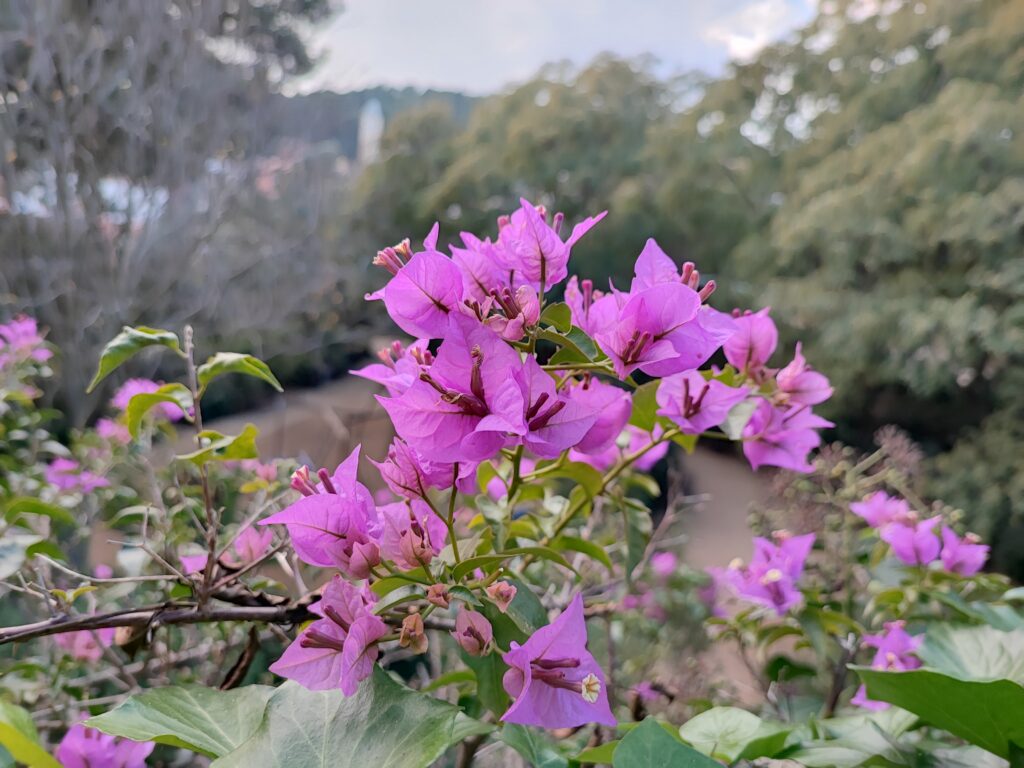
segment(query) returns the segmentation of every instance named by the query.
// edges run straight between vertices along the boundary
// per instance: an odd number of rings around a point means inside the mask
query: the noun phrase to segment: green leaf
[[[721,768],[720,764],[672,737],[655,719],[648,717],[625,736],[615,750],[613,757],[613,768]]]
[[[212,430],[204,430],[199,436],[203,443],[203,447],[190,453],[176,456],[177,459],[190,462],[197,466],[201,466],[211,461],[222,461],[257,458],[258,453],[255,441],[259,430],[252,424],[247,424],[238,436],[226,436]]]
[[[155,406],[162,403],[171,403],[178,406],[185,414],[187,419],[191,420],[190,413],[193,406],[192,394],[187,387],[180,383],[173,383],[162,386],[154,392],[136,394],[130,400],[126,409],[127,426],[132,437],[137,440],[142,422],[147,413]]]
[[[896,740],[917,722],[917,717],[900,709],[891,708],[885,711],[829,719],[820,722],[820,728],[828,738],[803,743],[800,748],[786,756],[794,761],[809,768],[855,768],[866,765],[877,766],[907,765],[907,761]]]
[[[516,595],[506,608],[504,615],[507,619],[511,620],[524,635],[529,635],[548,623],[547,612],[533,591],[524,583],[517,579],[509,577],[504,579],[516,587]]]
[[[571,311],[568,305],[563,302],[558,302],[547,305],[540,317],[541,322],[545,323],[554,327],[559,333],[564,334],[568,333],[571,329],[572,325]]]
[[[355,696],[346,697],[339,691],[310,691],[292,681],[285,682],[271,697],[261,724],[253,736],[235,751],[215,761],[211,768],[270,768],[275,765],[296,768],[426,768],[443,753],[452,742],[458,708],[400,685],[377,666],[372,676],[361,683]]]
[[[576,755],[573,759],[575,763],[586,764],[611,764],[613,761],[613,755],[621,740],[613,740],[595,747],[586,748]]]
[[[140,351],[150,346],[162,346],[181,354],[178,337],[172,332],[143,326],[133,327],[125,326],[119,334],[108,343],[101,354],[98,368],[86,391],[91,393],[98,384],[127,360]]]
[[[632,404],[632,410],[629,423],[645,431],[649,432],[653,430],[657,420],[656,414],[657,408],[656,395],[659,381],[651,381],[636,388],[633,395]]]
[[[501,659],[499,653],[492,653],[480,657],[472,656],[460,649],[460,655],[464,663],[471,669],[477,681],[477,696],[483,706],[499,717],[508,709],[510,699],[503,686],[502,679],[508,668]]]
[[[0,539],[0,579],[6,579],[18,571],[25,562],[28,548],[43,540],[40,536],[30,534],[14,533],[7,531]]]
[[[77,523],[71,512],[62,507],[44,502],[42,500],[30,497],[15,497],[7,502],[4,514],[4,518],[7,523],[14,524],[22,515],[31,514],[46,517],[57,523],[73,526]]]
[[[450,744],[457,744],[469,738],[490,734],[496,730],[496,726],[492,724],[483,722],[459,712],[456,716]]]
[[[14,760],[31,768],[60,768],[60,764],[48,754],[40,742],[30,713],[26,710],[0,699],[0,744]]]
[[[672,442],[682,447],[688,454],[692,454],[696,447],[700,435],[690,434],[677,434],[671,437]]]
[[[604,548],[597,544],[579,537],[560,535],[550,543],[552,548],[561,551],[575,551],[586,555],[603,564],[609,571],[613,571],[613,563]]]
[[[538,768],[565,768],[569,765],[567,759],[558,753],[552,745],[538,730],[516,724],[506,724],[502,730],[501,740],[511,747],[526,760],[528,765]]]
[[[572,480],[584,489],[588,497],[592,498],[600,494],[604,487],[604,480],[602,474],[592,466],[583,462],[568,462],[557,470],[549,472],[546,476],[550,478],[563,478]]]
[[[784,747],[789,730],[778,725],[764,722],[760,717],[744,710],[732,707],[716,707],[693,717],[679,728],[679,734],[684,740],[703,753],[715,758],[731,763],[742,757],[749,760],[759,757],[771,757]]]
[[[278,392],[282,392],[283,388],[266,363],[252,355],[246,354],[226,352],[219,352],[211,357],[197,369],[197,377],[201,392],[205,391],[210,382],[220,376],[228,374],[241,374],[260,379],[269,384]]]
[[[448,672],[437,677],[421,689],[423,693],[428,693],[450,685],[455,685],[468,682],[476,682],[476,677],[472,670],[465,670],[459,669]]]
[[[642,559],[652,535],[652,523],[650,513],[646,508],[640,509],[631,504],[624,504],[622,508],[625,516],[625,532],[627,548],[626,574],[627,579],[631,578],[633,572]]]
[[[109,712],[90,718],[85,724],[109,734],[139,741],[151,741],[185,748],[212,757],[220,757],[235,750],[254,734],[261,723],[265,709],[275,689],[269,686],[253,685],[225,691],[199,686],[176,686],[155,689],[133,696]]]
[[[553,342],[561,347],[549,360],[549,364],[566,364],[568,368],[574,363],[587,363],[595,361],[598,357],[598,349],[592,340],[580,329],[576,327],[572,327],[567,334],[561,334],[549,329],[542,329],[537,337]]]
[[[922,646],[917,653],[925,666],[963,680],[985,680],[1008,679],[1024,686],[1024,630],[1005,632],[989,627],[958,627],[942,624],[929,627]]]
[[[741,402],[733,406],[730,410],[724,422],[720,425],[720,429],[732,440],[737,440],[741,439],[743,430],[749,421],[757,407],[758,401],[752,398]]]
[[[555,550],[545,547],[533,546],[509,549],[499,553],[483,555],[463,560],[452,569],[452,576],[455,581],[459,581],[465,576],[478,568],[486,570],[511,558],[519,556],[531,555],[535,557],[548,560],[573,571],[572,566],[559,554]]]
[[[865,668],[854,668],[866,685],[869,697],[890,703],[914,713],[930,723],[1004,758],[1009,758],[1011,742],[1024,743],[1024,688],[1008,679],[984,682],[966,681],[926,669],[920,669],[907,672],[887,672]]]

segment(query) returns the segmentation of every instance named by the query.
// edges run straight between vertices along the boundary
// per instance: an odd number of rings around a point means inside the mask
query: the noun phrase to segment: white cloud
[[[380,84],[449,88],[484,94],[532,76],[544,63],[567,60],[580,66],[605,50],[623,56],[655,55],[666,72],[693,70],[720,71],[728,58],[748,56],[811,18],[816,0],[635,0],[517,0],[513,3],[495,0],[346,0],[344,12],[315,34],[314,46],[325,54],[322,66],[299,85],[303,91],[323,87],[344,90]]]

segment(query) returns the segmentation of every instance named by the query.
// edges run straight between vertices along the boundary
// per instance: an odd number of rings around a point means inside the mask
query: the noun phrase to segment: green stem
[[[453,480],[449,500],[448,515],[445,521],[447,526],[452,545],[454,560],[457,565],[461,560],[454,524],[457,492],[457,485],[459,470],[459,465],[455,462],[453,470]]]

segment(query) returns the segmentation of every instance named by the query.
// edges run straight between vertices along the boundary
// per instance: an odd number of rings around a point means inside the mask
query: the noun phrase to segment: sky
[[[508,85],[529,79],[546,63],[566,60],[583,65],[600,53],[610,52],[627,57],[653,53],[662,75],[699,69],[712,74],[720,73],[729,60],[749,58],[767,44],[779,39],[813,18],[815,0],[344,0],[344,11],[313,33],[313,48],[323,57],[317,70],[298,84],[298,91],[325,89],[344,91],[379,85],[446,89],[478,94],[493,93]]]

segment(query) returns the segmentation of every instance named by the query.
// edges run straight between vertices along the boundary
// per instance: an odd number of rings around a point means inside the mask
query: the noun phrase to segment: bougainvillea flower
[[[410,649],[413,653],[420,654],[427,652],[429,643],[422,617],[419,613],[412,613],[403,618],[399,639],[399,645]]]
[[[239,532],[232,544],[236,557],[228,561],[230,565],[240,566],[255,562],[261,559],[270,548],[273,541],[273,530],[267,529],[262,531],[258,530],[253,526],[249,525]]]
[[[591,337],[600,329],[614,320],[616,309],[614,301],[609,304],[603,302],[600,307],[594,309],[596,303],[606,295],[602,291],[594,289],[592,281],[588,279],[580,280],[574,275],[569,280],[566,286],[564,297],[566,302],[570,309],[572,324],[581,329]]]
[[[551,376],[541,368],[534,357],[530,356],[525,361],[521,369],[513,374],[521,386],[524,406],[522,421],[526,427],[521,439],[525,446],[540,458],[555,458],[565,450],[579,443],[595,423],[598,413],[596,409],[568,393],[556,391],[555,382]]]
[[[138,742],[109,735],[77,723],[70,727],[58,746],[56,756],[63,768],[141,768],[145,768],[147,758],[153,751],[156,746],[154,742]]]
[[[102,628],[95,630],[83,630],[58,634],[53,637],[56,644],[76,660],[94,662],[99,661],[103,656],[103,648],[108,647],[113,643],[115,632],[114,628]]]
[[[759,537],[754,539],[754,555],[748,567],[735,562],[724,573],[724,579],[739,598],[772,609],[780,616],[802,603],[803,597],[797,586],[802,574],[806,560],[815,540],[814,533],[801,536],[781,536],[778,544]]]
[[[368,590],[360,590],[338,575],[323,590],[322,599],[310,607],[310,611],[322,618],[309,625],[269,669],[277,675],[295,680],[310,690],[341,689],[346,696],[354,695],[359,683],[369,675],[379,654],[377,643],[388,631],[387,625],[372,612],[373,596]]]
[[[666,579],[675,574],[678,567],[678,557],[672,552],[663,551],[654,553],[650,559],[650,566],[655,575],[661,579]]]
[[[131,442],[131,438],[127,425],[113,419],[105,418],[101,418],[96,422],[95,429],[98,436],[102,438],[119,444],[126,445]]]
[[[509,669],[503,677],[504,689],[516,700],[500,719],[505,722],[549,728],[572,728],[593,722],[615,727],[616,721],[609,707],[604,675],[593,656],[586,649],[587,633],[581,596],[577,594],[567,608],[554,622],[537,630],[523,645],[513,642],[503,658]]]
[[[37,322],[33,317],[21,315],[6,323],[0,325],[0,370],[16,362],[27,360],[32,360],[36,362],[44,362],[53,356],[53,352],[45,346],[45,341],[39,330]]]
[[[463,278],[463,297],[483,305],[496,292],[506,290],[514,290],[524,284],[513,270],[506,269],[503,265],[503,255],[495,244],[488,239],[481,240],[471,233],[462,232],[461,237],[465,247],[451,246],[452,260],[459,268]]]
[[[460,610],[456,618],[455,629],[451,634],[457,643],[471,656],[481,656],[487,653],[493,639],[493,629],[489,621],[479,612],[464,608]]]
[[[749,312],[733,317],[737,327],[736,333],[725,343],[723,348],[727,361],[736,368],[747,373],[756,374],[762,370],[776,348],[778,341],[778,333],[774,322],[769,315],[770,308],[764,308],[755,313]]]
[[[904,671],[916,669],[921,666],[921,661],[914,655],[923,643],[923,635],[913,636],[906,632],[904,621],[894,621],[885,623],[885,629],[882,633],[864,636],[861,644],[877,650],[871,664],[872,669],[895,671]],[[851,704],[870,710],[877,711],[887,709],[889,704],[867,698],[866,686],[862,685],[851,700]]]
[[[523,278],[538,291],[546,291],[566,278],[571,249],[579,239],[606,215],[607,211],[586,219],[575,226],[567,240],[562,241],[559,231],[563,218],[561,214],[555,214],[553,225],[548,223],[543,210],[524,199],[520,199],[521,207],[509,217],[499,220],[499,237],[497,245],[505,268],[514,271]]]
[[[379,549],[376,539],[381,528],[372,495],[356,478],[360,449],[358,445],[346,460],[340,464],[332,476],[328,476],[326,470],[320,470],[321,483],[315,489],[307,485],[303,491],[306,495],[276,514],[262,520],[259,525],[281,524],[286,525],[297,556],[308,564],[323,567],[334,567],[357,578],[365,578],[370,570],[379,560]]]
[[[44,477],[48,483],[63,491],[89,493],[101,487],[107,487],[111,484],[107,479],[83,469],[77,461],[68,458],[57,457],[44,469]]]
[[[447,586],[443,584],[438,583],[430,585],[427,590],[427,601],[445,610],[449,607],[451,600],[450,593]]]
[[[964,576],[974,575],[982,569],[988,557],[989,547],[981,543],[977,535],[968,532],[962,539],[948,526],[943,526],[941,533],[942,543],[941,559],[945,570]]]
[[[422,498],[430,488],[447,489],[453,484],[455,468],[453,464],[428,461],[417,453],[404,441],[396,437],[390,445],[386,458],[383,462],[370,461],[379,471],[386,484],[395,494],[407,498]]]
[[[797,341],[794,359],[777,373],[776,378],[778,389],[777,397],[787,404],[804,405],[814,405],[828,400],[834,392],[827,377],[810,369],[802,353],[802,344]]]
[[[871,528],[879,528],[893,522],[906,524],[912,522],[914,518],[909,505],[906,500],[890,496],[884,491],[877,491],[863,501],[851,503],[850,508],[852,512],[862,518]]]
[[[466,316],[453,317],[449,330],[429,371],[420,374],[420,379],[400,398],[377,398],[390,416],[398,434],[419,454],[440,462],[480,461],[492,457],[505,443],[509,435],[523,435],[526,431],[524,398],[520,383],[522,364],[518,354],[492,331]]]
[[[433,355],[429,352],[427,339],[420,339],[405,347],[398,341],[393,342],[391,346],[378,351],[378,358],[382,361],[349,372],[356,375],[384,385],[390,396],[397,397],[403,394],[418,380],[421,371],[433,363]]]
[[[435,555],[444,547],[447,535],[447,526],[421,499],[413,499],[408,504],[401,502],[385,505],[379,508],[382,530],[380,542],[383,556],[407,570],[422,567],[426,568]]]
[[[492,314],[486,317],[484,321],[490,328],[507,340],[516,341],[523,337],[525,330],[538,322],[540,314],[539,298],[533,288],[524,284],[514,291],[507,288],[493,293],[489,304],[500,309],[502,314]]]
[[[400,328],[415,337],[440,338],[446,333],[449,315],[462,312],[463,286],[462,274],[458,267],[449,257],[437,250],[438,225],[436,223],[424,242],[425,250],[413,253],[406,240],[398,246],[379,251],[374,263],[387,269],[393,276],[384,289],[367,296],[370,301],[382,298],[389,315]]]
[[[659,408],[657,413],[670,418],[685,434],[699,434],[724,422],[733,407],[747,398],[749,392],[744,388],[735,388],[713,379],[707,380],[697,371],[688,371],[665,377],[659,384],[656,397]]]
[[[110,402],[115,409],[125,412],[133,396],[139,394],[147,394],[154,393],[162,387],[161,383],[147,379],[133,378],[124,382],[115,393]],[[185,414],[178,405],[168,402],[161,402],[153,407],[152,412],[171,421],[178,421],[184,418]]]
[[[698,355],[692,344],[689,325],[694,323],[701,303],[697,292],[680,283],[664,283],[633,293],[602,297],[591,309],[591,315],[598,318],[594,339],[612,361],[618,375],[623,378],[638,368],[651,376],[664,376],[694,368],[702,362],[703,345]],[[609,310],[613,306],[617,308],[612,321],[606,320]]]
[[[592,377],[586,377],[582,381],[572,384],[568,389],[568,395],[571,399],[596,413],[596,420],[583,437],[574,446],[575,450],[585,453],[599,453],[613,446],[615,441],[626,425],[631,413],[632,401],[630,392]]]
[[[809,472],[814,469],[808,460],[808,454],[822,442],[817,430],[835,425],[813,413],[807,406],[796,406],[784,410],[773,406],[765,400],[761,400],[743,431],[743,448],[745,456],[753,469],[763,466],[773,466],[800,472]]]
[[[940,557],[941,543],[936,530],[941,521],[941,516],[936,516],[913,524],[889,523],[880,530],[880,538],[888,543],[897,558],[908,565],[927,565]]]

